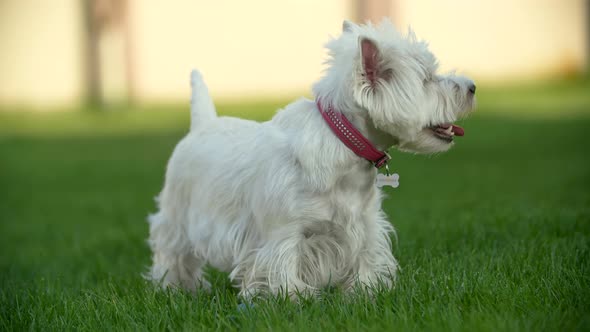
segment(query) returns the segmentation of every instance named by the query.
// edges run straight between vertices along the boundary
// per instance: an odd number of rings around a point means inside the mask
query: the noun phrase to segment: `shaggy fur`
[[[285,107],[269,121],[262,123],[227,117],[218,117],[201,76],[195,71],[193,75],[193,93],[190,133],[177,144],[168,165],[164,187],[158,198],[159,212],[150,216],[150,244],[153,251],[153,265],[149,274],[153,280],[190,289],[210,287],[203,274],[205,263],[228,273],[246,297],[261,293],[295,292],[312,293],[328,285],[339,285],[346,289],[379,282],[391,288],[398,267],[392,252],[390,236],[394,230],[381,209],[381,193],[375,184],[377,171],[371,163],[357,156],[336,137],[322,118],[314,101],[301,99]],[[438,75],[435,57],[428,51],[426,43],[417,41],[412,32],[402,37],[387,20],[378,26],[344,23],[342,36],[327,43],[331,55],[326,74],[314,87],[314,94],[325,105],[331,104],[380,149],[384,150],[392,146],[405,151],[428,153],[448,150],[453,143],[436,137],[430,126],[451,123],[472,109],[474,102],[474,83],[463,77]]]

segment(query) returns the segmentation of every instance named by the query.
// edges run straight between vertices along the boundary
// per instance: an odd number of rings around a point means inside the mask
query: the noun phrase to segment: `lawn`
[[[176,143],[188,128],[188,109],[179,106],[47,113],[0,111],[0,330],[200,330],[205,329],[340,330],[563,331],[590,330],[590,155],[588,145],[590,126],[590,82],[586,79],[506,89],[478,87],[480,106],[477,113],[461,123],[467,133],[448,154],[421,156],[393,152],[392,168],[400,174],[400,188],[388,188],[384,208],[398,232],[393,252],[402,266],[396,289],[379,293],[372,301],[361,295],[346,299],[337,291],[326,291],[321,298],[296,304],[280,298],[261,299],[254,307],[238,310],[239,299],[224,275],[211,270],[214,287],[212,294],[157,290],[140,277],[150,261],[145,216],[155,210],[153,198],[161,188],[166,161]],[[219,104],[220,113],[265,120],[283,101]]]

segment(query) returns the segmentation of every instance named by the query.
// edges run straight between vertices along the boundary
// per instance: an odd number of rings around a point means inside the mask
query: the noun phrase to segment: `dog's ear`
[[[377,83],[378,79],[388,80],[390,78],[391,72],[385,68],[384,69],[382,55],[375,41],[366,37],[359,37],[359,43],[362,63],[363,75],[366,80],[373,86]]]
[[[354,28],[354,23],[348,20],[344,20],[342,24],[342,31],[343,33],[348,32],[352,32]]]

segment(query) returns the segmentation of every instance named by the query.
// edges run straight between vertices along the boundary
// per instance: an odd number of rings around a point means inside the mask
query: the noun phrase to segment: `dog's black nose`
[[[476,88],[475,84],[471,83],[473,84],[470,84],[468,88],[470,93],[474,94],[476,90]]]

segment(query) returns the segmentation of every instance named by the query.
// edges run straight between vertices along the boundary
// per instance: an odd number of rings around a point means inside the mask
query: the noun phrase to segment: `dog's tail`
[[[217,117],[217,114],[212,100],[209,94],[208,89],[199,71],[194,68],[191,73],[191,130],[193,130],[205,124],[211,120]]]

